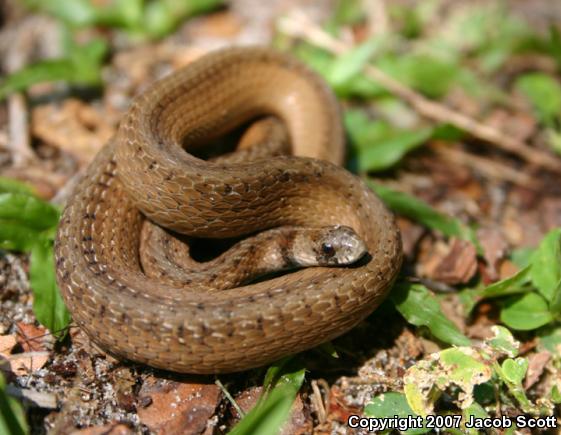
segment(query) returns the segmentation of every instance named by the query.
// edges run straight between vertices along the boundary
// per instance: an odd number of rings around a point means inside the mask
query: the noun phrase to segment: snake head
[[[339,266],[352,264],[364,256],[367,251],[366,245],[353,229],[347,226],[338,225],[313,229],[307,237],[306,242],[301,241],[295,244],[293,255],[293,261],[300,266],[304,267],[315,266]]]

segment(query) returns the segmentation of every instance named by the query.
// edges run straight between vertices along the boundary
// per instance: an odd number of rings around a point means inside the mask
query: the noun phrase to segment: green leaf
[[[332,62],[326,76],[328,82],[333,88],[338,89],[347,87],[349,81],[361,73],[364,67],[373,56],[381,47],[384,40],[379,37],[372,37],[337,58]]]
[[[520,344],[519,342],[515,340],[511,332],[507,328],[500,326],[496,325],[492,327],[492,331],[494,332],[495,336],[487,341],[490,347],[501,354],[505,354],[512,358],[516,357],[518,355]]]
[[[23,435],[30,433],[25,420],[25,415],[21,404],[7,394],[5,390],[6,383],[3,374],[0,372],[0,434]]]
[[[471,417],[482,419],[490,417],[489,415],[481,405],[475,401],[471,405],[463,410],[463,421],[465,425],[465,422],[470,421]],[[472,434],[476,435],[479,434],[479,430],[475,428],[465,428],[467,434],[472,435]]]
[[[504,360],[501,366],[502,373],[507,381],[513,384],[521,384],[525,376],[528,369],[529,364],[527,359],[523,358],[519,358],[513,359],[509,358]]]
[[[527,266],[512,276],[503,280],[493,283],[481,291],[480,296],[483,298],[491,298],[504,296],[529,291],[527,286],[530,282],[531,267]]]
[[[331,26],[339,27],[344,25],[348,25],[355,24],[362,20],[364,16],[364,10],[363,5],[360,0],[339,0],[337,2],[335,10],[331,18],[330,23]]]
[[[289,416],[290,410],[297,394],[304,380],[305,373],[305,369],[301,369],[296,371],[284,374],[280,377],[275,386],[263,400],[260,399],[258,403],[234,428],[228,435],[274,435],[278,434],[283,424]]]
[[[538,345],[539,349],[543,350],[544,349],[555,355],[561,354],[561,325],[557,324],[552,324],[540,329],[537,333],[539,340]]]
[[[98,85],[101,81],[101,62],[107,50],[107,44],[98,38],[85,45],[74,49],[68,58],[48,60],[42,61],[28,66],[6,77],[0,84],[0,100],[4,99],[8,95],[14,92],[23,91],[35,84],[44,82],[63,81],[75,84],[84,85]]]
[[[404,82],[431,98],[440,98],[447,94],[452,85],[456,82],[460,71],[457,65],[453,63],[426,55],[420,55],[414,54],[407,56],[402,56],[398,58],[398,70],[397,79],[401,74]]]
[[[432,136],[432,128],[425,128],[413,131],[395,129],[382,120],[370,121],[363,111],[355,110],[349,110],[345,115],[345,125],[352,142],[356,147],[358,162],[358,170],[363,171],[380,171],[391,167],[400,161],[406,153],[424,144]]]
[[[72,26],[81,27],[93,24],[96,18],[96,10],[93,4],[90,0],[25,0],[25,4],[29,7],[51,15],[59,19]]]
[[[466,336],[461,333],[454,323],[445,317],[437,300],[425,287],[419,284],[412,284],[403,282],[396,285],[390,294],[390,298],[395,305],[397,309],[409,323],[418,326],[426,326],[435,337],[444,342],[460,346],[464,345],[469,346],[471,342]]]
[[[550,398],[553,403],[557,404],[561,404],[561,391],[558,387],[557,385],[554,385],[551,390],[550,394]]]
[[[56,284],[54,258],[52,242],[49,240],[38,240],[32,249],[30,260],[30,283],[34,295],[33,310],[37,320],[47,328],[54,334],[62,338],[66,333],[65,329],[70,322],[70,314],[65,305],[59,290]]]
[[[21,225],[29,227],[33,229],[40,230],[46,229],[57,225],[59,218],[59,213],[57,209],[50,204],[35,197],[26,194],[10,193],[0,193],[0,220],[5,220],[14,221]]]
[[[18,180],[12,179],[10,178],[0,177],[0,194],[5,193],[12,193],[25,194],[35,196],[34,189],[29,185]]]
[[[263,393],[260,398],[260,400],[264,399],[269,392],[273,387],[283,373],[289,363],[293,360],[293,356],[288,356],[272,364],[268,368],[264,378],[263,385]]]
[[[529,73],[522,76],[517,79],[515,86],[531,103],[539,119],[547,125],[551,125],[561,112],[561,86],[554,78],[547,74],[537,72],[535,73]]]
[[[534,292],[513,297],[506,301],[500,315],[501,321],[511,328],[517,330],[533,330],[550,322],[554,319],[549,311],[547,303],[543,297]]]
[[[0,249],[17,251],[22,252],[29,252],[33,246],[42,235],[40,231],[27,227],[18,223],[12,222],[0,221]]]
[[[397,415],[398,417],[407,418],[410,416],[415,419],[419,419],[419,426],[422,426],[423,419],[413,412],[406,399],[405,395],[397,392],[388,392],[380,395],[376,397],[365,407],[364,412],[365,416],[379,419],[392,418]],[[406,430],[399,432],[404,434],[415,435],[423,434],[428,432],[431,430],[419,427]]]
[[[559,285],[561,281],[561,227],[549,232],[542,240],[537,250],[534,254],[532,258],[531,276],[532,282],[539,292],[543,296],[550,302],[558,291]]]
[[[418,222],[427,227],[441,232],[448,237],[458,237],[471,242],[478,246],[477,240],[474,231],[460,222],[459,220],[443,214],[437,211],[428,204],[402,192],[395,191],[384,186],[375,183],[370,180],[366,180],[368,184],[392,210],[399,214]]]
[[[529,248],[521,248],[513,249],[510,254],[510,258],[513,263],[521,269],[522,269],[531,264],[531,261],[534,254],[535,250],[534,248]]]

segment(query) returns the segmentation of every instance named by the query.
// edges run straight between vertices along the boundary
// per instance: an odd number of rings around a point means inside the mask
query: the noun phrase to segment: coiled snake
[[[200,373],[232,372],[259,366],[330,340],[346,332],[372,312],[384,298],[401,266],[401,241],[392,215],[360,179],[341,168],[344,141],[337,102],[322,80],[292,57],[262,47],[222,49],[159,81],[134,100],[121,123],[116,137],[98,154],[74,192],[63,213],[55,245],[58,284],[75,321],[102,348],[119,357],[177,372]],[[334,229],[345,241],[336,248],[360,245],[369,252],[350,267],[309,267],[249,284],[243,279],[230,280],[229,276],[245,265],[254,268],[257,261],[287,257],[287,249],[299,244],[298,227]],[[257,157],[257,161],[232,157],[235,162],[205,161],[185,152],[203,145],[256,118],[271,115],[283,121],[294,156]],[[198,238],[224,238],[270,231],[252,237],[256,243],[270,243],[277,231],[282,240],[265,249],[246,241],[207,264],[184,259],[187,248],[159,227]],[[333,244],[324,242],[308,252],[336,258]],[[235,282],[234,287],[223,289],[213,283],[223,281]]]

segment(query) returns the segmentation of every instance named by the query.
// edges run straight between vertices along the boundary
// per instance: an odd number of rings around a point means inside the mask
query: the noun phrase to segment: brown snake
[[[218,51],[155,83],[132,103],[114,139],[98,154],[72,195],[64,211],[55,245],[58,284],[75,321],[99,346],[119,357],[177,372],[214,373],[238,371],[259,366],[328,341],[351,329],[377,307],[391,287],[401,265],[401,241],[392,215],[360,179],[341,168],[344,141],[337,102],[322,80],[293,58],[264,48],[234,48]],[[249,285],[209,293],[204,286],[159,279],[146,273],[140,261],[145,217],[161,226],[193,237],[212,238],[234,237],[281,226],[314,226],[343,225],[353,228],[366,244],[368,255],[352,267],[311,267]],[[266,114],[281,118],[289,135],[293,155],[231,164],[203,161],[185,151],[223,135],[239,125]]]

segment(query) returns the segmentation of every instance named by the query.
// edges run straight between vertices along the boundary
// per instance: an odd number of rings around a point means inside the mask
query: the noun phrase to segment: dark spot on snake
[[[336,294],[333,296],[334,302],[335,300],[336,305],[339,305],[340,301],[340,297]]]
[[[102,304],[100,307],[99,312],[99,314],[102,318],[105,314],[106,309],[105,305]]]
[[[183,336],[184,334],[184,327],[181,323],[177,328],[177,333],[179,336]]]
[[[70,275],[70,274],[67,270],[62,276],[62,280],[65,281],[67,281]]]
[[[249,183],[244,183],[244,188],[245,192],[249,192],[251,189],[251,187]]]
[[[225,184],[224,189],[224,193],[226,194],[230,194],[233,190],[232,186],[228,184]]]
[[[157,162],[155,161],[153,161],[149,164],[148,169],[151,170],[157,165]]]
[[[253,296],[249,296],[248,299],[248,301],[252,303],[255,302],[255,297]]]
[[[216,273],[212,273],[210,276],[210,277],[212,280],[216,280],[218,276]]]
[[[192,280],[190,279],[185,279],[184,282],[185,285],[190,285],[192,282]]]
[[[290,179],[290,174],[286,171],[281,174],[280,179],[281,182],[288,182]]]
[[[260,315],[259,314],[256,320],[257,320],[257,326],[261,331],[263,328],[263,324],[264,320],[262,316]]]
[[[209,329],[203,322],[201,325],[202,334],[204,335],[208,335]]]
[[[241,261],[241,258],[237,257],[234,259],[233,259],[232,263],[234,267],[238,267]]]
[[[131,323],[131,319],[129,315],[127,313],[123,312],[121,315],[121,319],[123,323],[129,324]]]
[[[101,187],[104,188],[108,188],[109,186],[108,184],[101,182],[97,182],[96,184]]]
[[[82,241],[86,242],[88,241],[92,241],[93,237],[92,239],[92,236],[84,236],[82,239]]]
[[[229,337],[231,337],[235,334],[234,333],[233,329],[229,329],[227,333],[228,338]]]
[[[203,303],[198,303],[196,307],[199,310],[204,310],[205,308]]]
[[[314,171],[316,172],[314,173],[317,178],[321,178],[323,174],[321,170],[317,169],[319,170]]]

